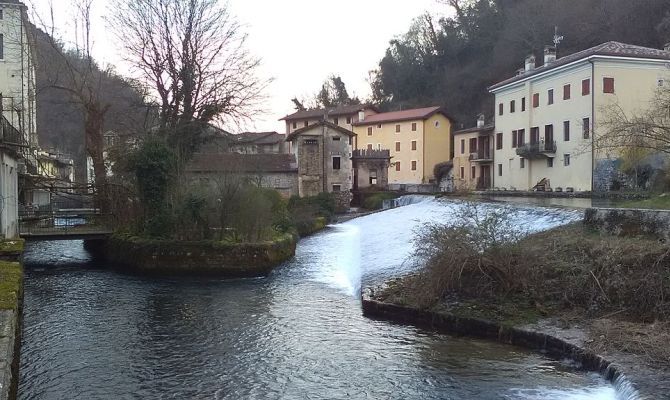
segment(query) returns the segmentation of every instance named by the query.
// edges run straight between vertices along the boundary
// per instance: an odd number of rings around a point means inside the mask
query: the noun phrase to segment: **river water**
[[[597,374],[579,372],[570,363],[547,359],[542,355],[495,343],[454,337],[363,318],[359,297],[361,285],[373,284],[413,268],[408,261],[413,229],[428,222],[448,220],[462,206],[459,202],[429,200],[339,224],[300,242],[295,258],[281,266],[269,278],[249,280],[183,279],[152,279],[119,274],[91,259],[80,242],[30,243],[26,254],[25,301],[19,399],[473,399],[618,400],[617,391]],[[576,211],[518,207],[514,211],[530,230],[545,229],[581,218]]]

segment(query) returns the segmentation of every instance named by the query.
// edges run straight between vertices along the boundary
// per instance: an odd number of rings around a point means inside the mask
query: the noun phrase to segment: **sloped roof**
[[[493,85],[488,89],[491,91],[515,82],[520,81],[538,74],[555,69],[574,62],[594,56],[609,56],[630,58],[670,60],[670,52],[658,49],[651,48],[610,41],[582,51],[560,58],[553,62],[523,73]]]
[[[322,120],[312,125],[298,129],[290,133],[286,138],[287,141],[291,141],[297,136],[319,127],[324,126],[324,125],[329,128],[337,131],[350,137],[356,136],[355,133],[343,127],[334,124],[330,122]]]
[[[271,132],[245,132],[235,135],[236,142],[240,144],[274,144],[282,142],[286,140],[286,135],[282,134],[273,131]]]
[[[338,116],[354,114],[361,110],[370,109],[376,112],[380,112],[375,106],[363,104],[361,105],[357,105],[341,106],[324,109],[318,109],[302,110],[286,116],[280,119],[285,121],[309,119],[318,119],[323,118],[326,113],[329,116]]]
[[[353,125],[359,126],[376,124],[390,122],[398,122],[412,120],[424,120],[431,117],[435,114],[440,113],[451,120],[451,118],[443,111],[441,107],[435,106],[431,107],[413,109],[376,114],[365,118],[365,120],[357,122]]]
[[[293,172],[297,171],[297,163],[294,155],[290,154],[276,154],[272,153],[260,154],[244,154],[234,153],[212,154],[196,153],[186,167],[186,171],[191,172],[232,172],[247,173],[270,172],[278,173],[285,172]]]
[[[456,131],[453,132],[453,135],[457,135],[462,134],[480,132],[486,132],[493,131],[495,127],[494,124],[490,124],[480,127],[473,127]]]

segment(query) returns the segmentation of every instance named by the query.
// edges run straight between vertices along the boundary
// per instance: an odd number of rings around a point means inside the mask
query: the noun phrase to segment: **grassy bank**
[[[623,202],[620,206],[624,208],[656,209],[670,210],[670,194],[661,194],[659,195],[655,195],[648,199],[629,201]]]
[[[606,349],[647,355],[653,363],[670,367],[670,352],[665,347],[670,337],[670,273],[670,246],[653,239],[604,236],[579,223],[528,236],[518,241],[499,242],[482,250],[468,241],[473,231],[459,227],[435,227],[418,235],[425,241],[416,254],[426,266],[417,273],[393,282],[375,297],[382,301],[423,309],[446,312],[460,316],[480,318],[515,326],[533,323],[545,318],[554,318],[565,324],[580,323],[590,336],[588,343],[597,351]]]
[[[22,270],[21,265],[17,262],[0,261],[0,310],[16,310],[18,307],[22,284]]]

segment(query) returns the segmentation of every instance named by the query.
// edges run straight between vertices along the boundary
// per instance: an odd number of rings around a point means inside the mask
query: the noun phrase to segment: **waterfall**
[[[434,196],[420,195],[407,195],[394,199],[384,200],[383,205],[383,209],[388,209],[406,206],[425,202],[434,200]]]

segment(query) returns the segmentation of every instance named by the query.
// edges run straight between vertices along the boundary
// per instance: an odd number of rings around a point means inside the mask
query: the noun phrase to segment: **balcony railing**
[[[369,149],[361,149],[352,151],[352,159],[389,159],[391,158],[390,154],[390,150],[384,149],[379,150]]]
[[[492,152],[491,150],[487,148],[488,149],[480,149],[476,152],[470,154],[469,160],[475,162],[489,162],[493,161]]]
[[[0,144],[2,145],[14,147],[29,147],[22,133],[18,130],[3,116],[0,120]]]
[[[556,152],[557,148],[556,141],[539,141],[541,142],[526,144],[517,148],[516,151],[517,155],[527,159],[549,158],[553,157]]]

